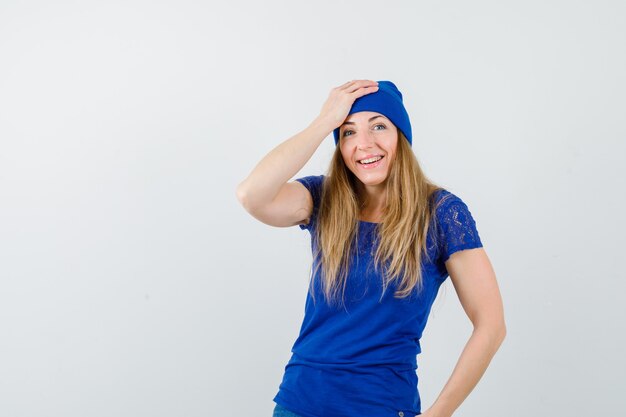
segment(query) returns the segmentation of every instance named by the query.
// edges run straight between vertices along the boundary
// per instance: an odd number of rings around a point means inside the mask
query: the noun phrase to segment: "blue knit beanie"
[[[348,115],[359,112],[366,111],[377,112],[387,117],[404,135],[412,146],[412,133],[411,126],[408,114],[402,102],[402,94],[391,81],[378,81],[378,85],[379,89],[373,93],[367,94],[355,100]],[[339,139],[339,128],[336,128],[333,132],[336,146]]]

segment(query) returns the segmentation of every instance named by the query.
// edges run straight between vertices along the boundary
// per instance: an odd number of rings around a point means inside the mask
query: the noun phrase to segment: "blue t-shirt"
[[[306,300],[305,313],[300,333],[293,346],[291,358],[286,366],[282,382],[274,401],[289,410],[304,417],[358,417],[369,416],[384,417],[413,416],[421,412],[420,397],[417,389],[416,356],[421,351],[419,342],[432,305],[440,286],[448,276],[444,262],[456,251],[482,247],[474,220],[463,200],[446,190],[439,190],[435,196],[436,202],[449,195],[436,210],[438,238],[433,238],[434,231],[427,236],[427,248],[432,262],[422,261],[423,289],[405,298],[394,298],[396,284],[390,284],[382,299],[382,278],[373,269],[373,260],[376,249],[376,223],[358,221],[358,247],[354,250],[347,279],[343,305],[329,305],[324,298],[319,277],[312,279],[315,303],[309,292]],[[314,206],[308,225],[299,225],[311,233],[313,252],[315,247],[314,237],[324,175],[296,179],[310,191]]]

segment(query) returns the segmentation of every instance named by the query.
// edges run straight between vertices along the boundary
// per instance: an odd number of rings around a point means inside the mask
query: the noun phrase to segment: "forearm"
[[[283,142],[267,154],[256,166],[249,175],[237,188],[237,193],[245,198],[249,204],[253,205],[271,202],[278,193],[282,185],[295,175],[307,163],[319,146],[332,130],[328,123],[317,117],[307,128]]]
[[[428,411],[428,417],[450,417],[474,388],[484,373],[493,357],[504,339],[505,331],[503,327],[493,328],[487,327],[483,328],[476,328],[469,339],[448,381],[435,402]]]

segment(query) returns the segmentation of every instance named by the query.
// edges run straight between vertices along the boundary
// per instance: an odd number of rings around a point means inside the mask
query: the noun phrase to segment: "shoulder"
[[[467,204],[456,194],[444,188],[436,189],[431,196],[431,202],[434,206],[433,211],[436,217],[439,218],[451,212],[462,210],[468,210]]]
[[[434,224],[438,235],[438,239],[442,247],[443,261],[447,260],[452,253],[460,250],[472,248],[481,247],[482,243],[477,228],[476,222],[466,203],[457,195],[445,189],[435,191],[433,201],[436,203],[433,211],[435,218]]]
[[[308,191],[311,197],[312,203],[312,207],[310,216],[307,222],[299,225],[301,229],[310,229],[314,227],[317,221],[317,215],[321,201],[322,191],[325,179],[325,175],[314,175],[297,178],[295,181],[303,185]]]
[[[320,200],[323,186],[325,179],[325,175],[312,175],[298,178],[295,180],[303,185],[310,193],[314,203],[316,203]]]

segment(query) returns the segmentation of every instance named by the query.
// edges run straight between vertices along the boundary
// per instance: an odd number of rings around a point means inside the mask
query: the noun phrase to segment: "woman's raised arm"
[[[297,182],[287,182],[307,163],[324,139],[345,120],[354,101],[365,94],[377,91],[377,82],[368,80],[358,80],[349,82],[332,90],[319,115],[307,128],[278,145],[261,160],[245,180],[238,185],[236,192],[238,200],[252,216],[267,224],[280,227],[292,226],[303,222],[310,216],[312,209],[312,199],[305,187]]]

